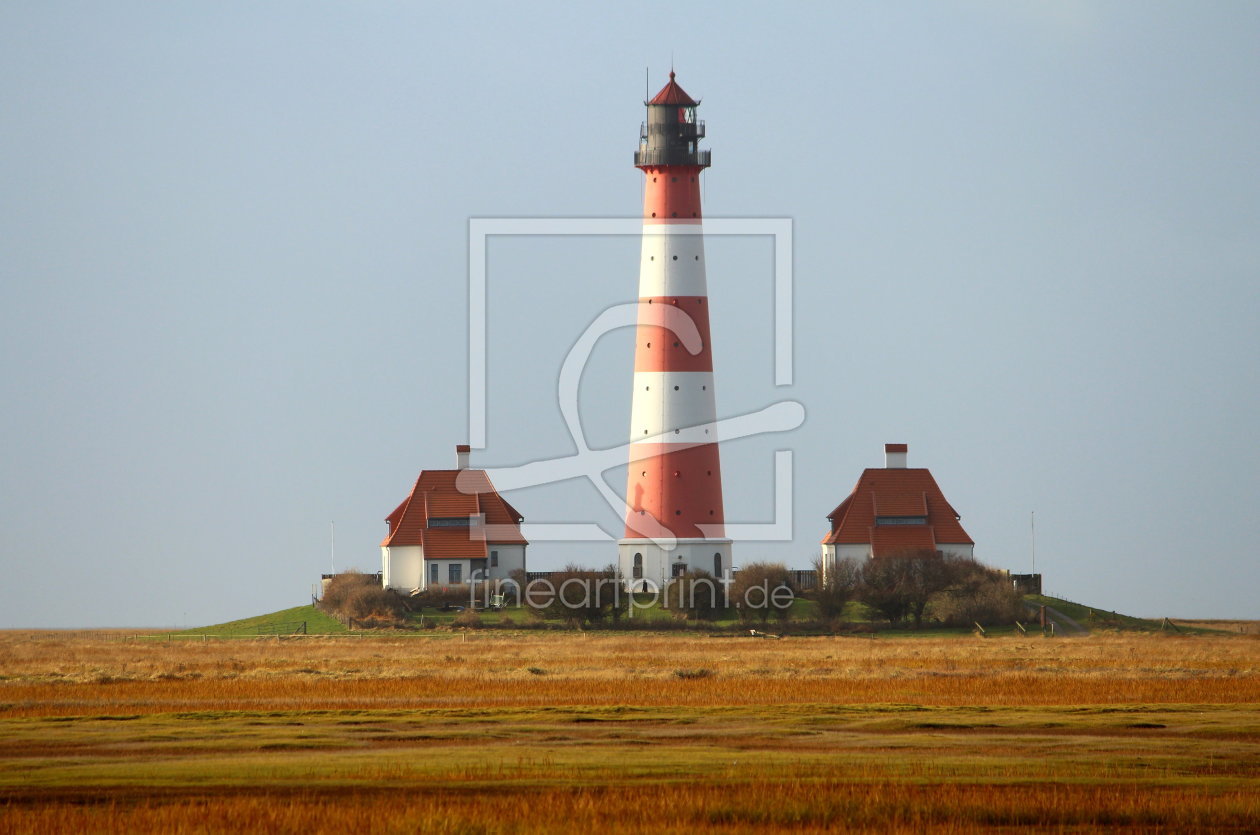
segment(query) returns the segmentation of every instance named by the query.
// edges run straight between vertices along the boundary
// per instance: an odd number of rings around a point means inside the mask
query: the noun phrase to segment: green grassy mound
[[[1162,620],[1144,619],[1045,595],[1026,595],[1024,600],[1033,606],[1046,605],[1074,620],[1086,629],[1148,632],[1171,631],[1174,627],[1165,626]],[[1180,627],[1181,631],[1202,631]]]
[[[335,619],[318,610],[312,605],[304,605],[271,613],[215,625],[196,628],[173,634],[180,635],[245,636],[301,634],[305,624],[305,634],[335,634],[348,632],[347,628]]]
[[[349,630],[342,624],[309,604],[245,619],[171,633],[175,637],[187,636],[253,637],[264,635],[314,634],[346,634]],[[1045,605],[1070,618],[1088,631],[1103,630],[1153,632],[1173,630],[1160,620],[1143,619],[1044,595],[1027,595],[1024,599],[1031,606]],[[845,621],[853,627],[869,626],[877,628],[880,635],[938,637],[951,634],[971,634],[971,627],[946,628],[925,624],[923,630],[913,630],[905,623],[890,628],[860,603],[853,602],[847,607]],[[648,630],[675,619],[675,613],[657,604],[635,611],[633,618],[623,619],[623,628],[639,625]],[[428,626],[450,627],[460,613],[426,609],[409,616],[408,631],[422,631]],[[773,616],[763,625],[759,620],[742,625],[734,612],[729,611],[703,626],[742,631],[744,626],[774,631],[786,625]],[[531,624],[532,619],[524,609],[512,608],[502,613],[483,612],[483,626]],[[788,624],[812,620],[818,617],[817,606],[813,601],[798,599],[794,602]],[[1018,628],[1011,624],[987,628],[991,634],[1013,633]],[[1207,630],[1179,627],[1179,631],[1199,633]],[[1030,612],[1024,625],[1036,619]],[[560,621],[547,621],[558,628]]]

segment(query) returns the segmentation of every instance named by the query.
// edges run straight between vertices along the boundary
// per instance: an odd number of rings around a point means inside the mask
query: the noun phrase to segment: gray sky
[[[728,520],[766,523],[774,518],[774,450],[793,450],[791,542],[736,543],[735,563],[766,557],[808,566],[831,511],[890,441],[910,444],[910,466],[930,466],[988,564],[1027,571],[1030,511],[1037,512],[1036,560],[1051,594],[1147,616],[1259,617],[1260,457],[1257,451],[1260,296],[1260,5],[1242,2],[988,2],[699,5],[665,4],[60,3],[43,0],[0,5],[0,561],[0,626],[199,625],[301,604],[329,561],[329,521],[336,520],[337,566],[378,570],[383,522],[422,468],[447,468],[468,432],[468,229],[470,217],[636,217],[643,178],[632,166],[648,66],[654,93],[673,62],[706,121],[714,162],[703,187],[709,217],[791,217],[794,231],[794,386],[773,385],[770,239],[710,238],[708,256],[719,414],[732,416],[790,398],[806,407],[801,429],[723,445]],[[480,466],[516,464],[573,453],[554,395],[559,364],[578,334],[606,307],[635,297],[639,254],[633,238],[494,238],[488,250],[488,448],[472,458]],[[582,418],[592,446],[620,444],[629,424],[631,333],[623,330],[601,339],[582,377]],[[618,534],[618,519],[588,482],[569,481],[508,494],[530,521],[593,521]],[[532,568],[613,561],[614,545],[533,543]],[[621,491],[624,469],[606,476]]]

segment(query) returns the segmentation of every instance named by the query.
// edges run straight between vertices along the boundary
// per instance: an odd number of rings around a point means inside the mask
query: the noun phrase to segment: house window
[[[633,559],[632,577],[637,580],[643,578],[643,557],[641,553],[635,553]]]
[[[499,563],[499,557],[498,552],[492,550],[490,553],[490,568],[498,567]]]
[[[878,526],[899,525],[923,525],[927,523],[927,518],[924,516],[905,516],[901,517],[885,516],[877,516],[876,523]]]
[[[438,563],[434,562],[430,564],[429,580],[431,584],[436,584],[440,582],[440,574],[439,576],[440,567]]]
[[[458,584],[462,582],[462,565],[459,563],[450,563],[448,569],[448,582],[451,584]]]
[[[687,567],[685,562],[679,562],[674,564],[672,573],[674,577],[682,577],[686,572]]]
[[[720,578],[722,575],[722,556],[720,552],[714,554],[714,568],[713,572],[714,576]]]

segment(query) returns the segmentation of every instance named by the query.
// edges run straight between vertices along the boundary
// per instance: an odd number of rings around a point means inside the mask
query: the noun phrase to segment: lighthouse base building
[[[719,578],[724,577],[731,568],[731,540],[706,539],[677,542],[674,548],[665,548],[644,539],[624,539],[618,542],[618,564],[620,572],[632,590],[662,589],[671,579],[690,572],[703,571]]]

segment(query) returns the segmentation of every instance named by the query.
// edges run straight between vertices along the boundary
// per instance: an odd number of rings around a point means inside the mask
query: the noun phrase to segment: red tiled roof
[[[880,517],[925,517],[927,513],[927,500],[924,493],[904,495],[886,493],[875,497],[875,516]]]
[[[669,82],[647,104],[654,105],[672,105],[695,106],[699,103],[691,98],[675,81],[675,74],[671,69]]]
[[[932,526],[926,525],[892,525],[874,526],[868,529],[868,540],[872,547],[872,555],[877,556],[885,556],[900,551],[925,549],[935,553],[936,547]]]
[[[479,497],[475,494],[468,494],[462,493],[457,490],[440,490],[429,492],[427,499],[428,517],[452,518],[459,517],[466,518],[479,513]]]
[[[471,528],[431,528],[425,532],[424,555],[425,559],[455,559],[466,558],[478,559],[487,557],[486,541],[483,527],[479,525]]]
[[[933,549],[938,543],[955,544],[974,544],[959,522],[958,515],[947,501],[929,470],[922,468],[872,468],[864,471],[852,493],[828,515],[832,530],[821,540],[825,544],[876,544],[902,537],[913,538],[926,528]],[[876,525],[877,507],[879,517],[926,516],[926,525]],[[889,548],[921,547],[920,541],[899,541]],[[872,531],[878,531],[878,539],[873,541]]]
[[[885,446],[885,453],[908,453],[908,444],[900,443],[887,443]]]
[[[435,556],[434,547],[440,552],[450,552],[456,542],[462,543],[458,556],[485,556],[485,544],[528,544],[520,532],[521,514],[498,494],[484,470],[426,470],[421,473],[407,498],[386,518],[390,530],[381,545],[388,546],[423,545],[426,557]],[[430,527],[430,519],[470,518],[470,527]]]

